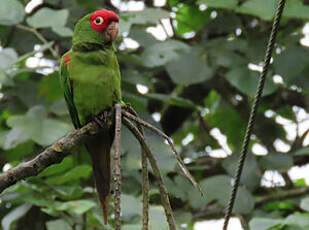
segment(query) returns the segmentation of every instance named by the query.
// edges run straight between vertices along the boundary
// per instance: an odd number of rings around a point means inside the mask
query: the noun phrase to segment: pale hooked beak
[[[118,33],[119,27],[118,29],[119,25],[118,22],[112,21],[114,22],[111,22],[109,26],[107,28],[105,32],[106,43],[107,42],[114,42],[116,40]]]

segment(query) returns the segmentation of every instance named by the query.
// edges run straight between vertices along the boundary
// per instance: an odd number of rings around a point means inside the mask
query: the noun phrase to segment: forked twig
[[[121,186],[121,175],[120,154],[120,147],[121,127],[121,117],[122,119],[121,113],[121,109],[122,109],[120,104],[116,104],[115,107],[115,137],[114,144],[115,148],[114,155],[114,183],[115,181],[114,190],[114,194],[115,198],[114,202],[115,208],[115,220],[116,230],[121,230],[121,222],[120,218],[121,208],[121,190],[120,192]]]
[[[144,138],[141,132],[132,124],[130,120],[125,117],[123,117],[123,122],[134,135],[137,139],[145,152],[146,153],[154,173],[157,178],[159,185],[160,192],[162,201],[162,204],[164,208],[167,220],[170,230],[176,230],[176,226],[175,221],[173,216],[173,212],[170,203],[166,188],[163,182],[163,181],[157,162],[146,143]]]
[[[149,220],[149,181],[147,163],[147,155],[144,149],[145,148],[141,148],[141,152],[142,172],[142,185],[143,203],[143,207],[142,226],[142,230],[148,230]],[[131,113],[137,117],[138,117],[138,115],[136,111],[129,105],[128,105],[124,108],[126,109]],[[138,124],[137,123],[137,127],[140,132],[143,136],[144,138],[143,130],[142,126]]]
[[[165,139],[166,139],[170,146],[172,150],[172,151],[176,158],[178,162],[178,164],[185,176],[200,192],[203,197],[203,193],[200,187],[191,174],[187,169],[185,165],[185,164],[180,156],[177,152],[173,143],[172,142],[170,137],[169,137],[164,133],[162,131],[141,119],[127,112],[122,110],[122,114],[129,119],[136,122],[136,123],[141,125],[152,130]]]

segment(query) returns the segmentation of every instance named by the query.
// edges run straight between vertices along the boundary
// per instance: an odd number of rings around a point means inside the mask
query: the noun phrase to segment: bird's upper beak
[[[113,22],[110,23],[105,32],[106,37],[105,35],[107,41],[110,42],[112,42],[116,40],[118,33],[118,24],[119,26],[118,22],[113,21]]]

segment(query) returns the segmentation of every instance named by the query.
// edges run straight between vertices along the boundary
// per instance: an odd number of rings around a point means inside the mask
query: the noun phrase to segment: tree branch
[[[286,190],[280,190],[276,192],[271,192],[268,194],[264,196],[257,197],[255,203],[256,206],[259,206],[271,201],[278,201],[290,198],[303,196],[304,195],[308,194],[309,190],[309,188],[307,187],[300,187],[298,188]]]
[[[21,24],[17,24],[16,26],[17,28],[31,32],[45,45],[49,44],[48,43],[48,41],[44,38],[42,34],[38,32],[38,30],[34,28],[26,26]],[[60,57],[57,51],[52,48],[51,46],[49,49],[51,53],[55,59],[59,59]]]
[[[309,188],[307,187],[300,187],[295,189],[283,190],[273,191],[272,189],[268,189],[267,194],[259,196],[256,197],[255,202],[255,207],[259,207],[267,203],[267,202],[276,201],[283,201],[292,198],[304,196],[309,193]],[[196,221],[204,220],[217,219],[222,218],[224,215],[224,208],[216,202],[207,205],[196,212],[193,212],[193,220]]]
[[[56,142],[51,146],[47,148],[41,153],[33,159],[27,162],[22,163],[16,167],[13,168],[8,171],[0,176],[0,194],[7,188],[13,185],[17,182],[28,177],[35,176],[51,165],[53,164],[60,163],[64,157],[68,156],[75,147],[75,146],[80,145],[85,142],[88,137],[94,135],[98,133],[99,129],[98,125],[93,122],[90,122],[79,130],[75,130],[66,136]]]

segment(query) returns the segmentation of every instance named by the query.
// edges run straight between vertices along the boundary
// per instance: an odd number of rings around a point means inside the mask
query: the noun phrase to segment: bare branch
[[[148,230],[149,220],[149,181],[147,163],[147,155],[144,149],[145,148],[141,148],[141,152],[142,172],[142,184],[143,204],[143,212],[142,221],[143,225],[142,226],[142,230]],[[138,115],[136,111],[129,105],[126,105],[125,108],[127,110],[131,113],[137,117],[138,117]],[[137,127],[141,134],[144,136],[143,129],[141,125],[137,124]]]
[[[114,189],[115,202],[114,200],[115,206],[115,220],[116,230],[120,230],[121,228],[121,222],[120,218],[121,208],[121,198],[120,200],[121,192],[121,175],[120,154],[120,146],[121,126],[121,105],[116,103],[115,108],[115,140],[114,144],[115,148],[114,157],[114,178],[115,182]]]
[[[77,145],[81,145],[90,136],[94,135],[99,132],[99,127],[95,123],[91,122],[86,125],[80,129],[73,131],[65,137],[56,142],[51,146],[46,149],[35,158],[27,162],[22,163],[16,167],[13,168],[8,171],[0,176],[0,193],[2,193],[5,189],[19,181],[28,177],[35,176],[51,165],[59,163],[63,160],[64,157],[68,156],[71,152]]]
[[[172,150],[172,151],[176,158],[178,162],[178,164],[185,176],[200,192],[203,197],[203,193],[200,187],[191,174],[187,169],[185,165],[185,164],[180,156],[177,152],[175,147],[170,137],[169,137],[164,133],[160,130],[150,124],[135,116],[125,111],[121,111],[123,115],[131,120],[132,120],[145,127],[150,129],[155,132],[160,136],[167,140]]]
[[[45,45],[49,44],[47,43],[49,42],[45,39],[41,33],[39,33],[37,29],[20,24],[17,24],[16,26],[17,28],[31,32]],[[52,48],[51,46],[49,49],[54,58],[59,59],[60,57],[57,51]]]
[[[173,212],[170,203],[166,188],[163,182],[163,181],[157,162],[146,143],[143,136],[140,132],[128,119],[124,117],[123,120],[124,123],[139,141],[142,147],[146,153],[149,160],[154,173],[157,178],[159,185],[160,192],[161,196],[162,204],[164,208],[167,220],[170,230],[176,230],[176,226],[175,221],[173,216]]]

